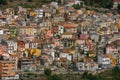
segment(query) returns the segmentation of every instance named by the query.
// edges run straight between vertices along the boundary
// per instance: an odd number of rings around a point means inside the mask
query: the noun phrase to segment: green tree
[[[5,46],[8,46],[8,43],[4,40],[2,39],[0,43],[1,44]]]
[[[43,64],[45,63],[43,59],[41,59],[40,62],[41,65],[45,65]]]
[[[23,55],[24,59],[26,56],[26,54],[24,52]]]
[[[22,7],[29,8],[30,8],[30,5],[26,3],[22,5],[24,6]]]
[[[113,0],[106,0],[109,2],[106,4],[106,8],[107,8],[111,9],[113,6]]]
[[[120,80],[120,68],[116,66],[116,67],[113,68],[112,71],[113,80]]]
[[[95,0],[95,3],[101,2],[99,4],[100,7],[107,8],[111,9],[113,6],[113,0]]]
[[[80,80],[82,79],[85,80],[83,79],[90,80],[109,80],[109,79],[102,77],[97,74],[96,75],[92,75],[90,72],[88,75],[88,72],[84,72]]]
[[[88,74],[87,77],[88,80],[98,80],[97,76],[90,74]]]
[[[41,2],[46,3],[47,2],[51,2],[55,0],[41,0]]]
[[[44,73],[47,77],[51,76],[52,71],[50,70],[52,69],[46,69],[45,68]]]
[[[100,4],[101,7],[106,8],[107,0],[102,0]]]
[[[13,2],[13,0],[10,0],[10,2]]]
[[[27,0],[28,2],[32,2],[34,0]]]
[[[88,72],[85,72],[83,73],[81,78],[83,79],[87,79],[88,75]]]
[[[41,0],[42,3],[43,1],[43,3],[47,1],[45,0]]]
[[[90,4],[92,7],[95,3],[94,0],[92,0],[91,2],[90,0]]]
[[[73,4],[72,8],[73,6],[74,8],[75,9],[79,9],[83,6],[79,4]]]
[[[84,0],[84,2],[86,6],[90,5],[90,0]]]
[[[120,9],[120,5],[119,3],[117,7],[118,9],[119,11]]]
[[[61,3],[61,0],[57,0],[58,3]]]
[[[7,1],[5,0],[0,0],[0,5],[6,5],[7,3]]]
[[[58,75],[56,75],[56,74],[52,76],[52,80],[63,80],[63,78]]]
[[[113,0],[84,0],[85,4],[85,5],[89,6],[93,6],[96,5],[94,6],[99,5],[99,7],[107,8],[111,9],[113,6]]]

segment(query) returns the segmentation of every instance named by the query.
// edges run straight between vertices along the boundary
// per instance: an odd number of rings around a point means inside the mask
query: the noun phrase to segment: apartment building
[[[16,74],[15,70],[16,72],[16,67],[15,69],[16,65],[12,62],[14,61],[5,60],[1,60],[3,61],[0,61],[0,80],[18,80],[19,78],[19,76],[20,75]]]

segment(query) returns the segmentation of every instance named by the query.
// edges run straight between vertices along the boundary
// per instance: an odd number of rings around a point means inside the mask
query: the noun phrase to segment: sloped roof
[[[114,2],[120,2],[120,0],[114,0]]]
[[[66,23],[62,25],[66,28],[75,28],[76,27],[75,24],[71,23]]]

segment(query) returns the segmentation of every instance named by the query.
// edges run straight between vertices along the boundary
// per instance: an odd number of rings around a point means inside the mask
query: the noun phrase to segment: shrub
[[[51,76],[52,71],[50,70],[52,69],[46,69],[45,68],[44,73],[46,76]]]

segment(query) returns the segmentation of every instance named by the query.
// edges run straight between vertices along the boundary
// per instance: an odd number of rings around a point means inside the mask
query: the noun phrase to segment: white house
[[[78,62],[77,64],[76,62],[76,66],[79,71],[96,71],[98,68],[98,64],[96,63],[90,63]]]
[[[60,58],[65,58],[70,61],[72,60],[72,56],[68,53],[60,53]]]
[[[37,13],[36,18],[42,18],[43,16],[43,11],[44,13],[43,9],[36,9],[35,12]]]
[[[113,7],[115,9],[117,9],[118,4],[120,4],[120,0],[114,0]]]
[[[4,30],[2,29],[0,29],[0,35],[3,35],[4,34]]]
[[[17,51],[17,46],[18,48],[17,43],[17,42],[12,40],[8,40],[6,41],[8,45],[8,53],[11,54],[15,51]]]
[[[64,31],[64,27],[59,25],[58,28],[58,34],[62,34]]]
[[[73,0],[75,1],[75,5],[76,4],[84,5],[84,1],[80,0]]]
[[[98,56],[98,62],[102,69],[103,68],[109,68],[111,64],[111,61],[109,57],[105,56]]]

